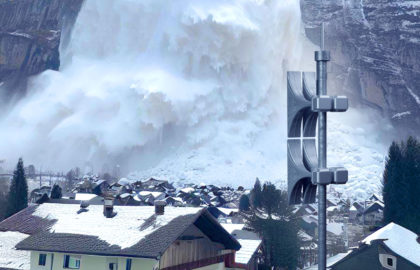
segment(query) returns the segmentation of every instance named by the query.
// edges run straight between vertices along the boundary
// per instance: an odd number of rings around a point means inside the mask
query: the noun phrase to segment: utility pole
[[[345,184],[348,179],[348,171],[343,167],[327,168],[327,112],[345,112],[348,108],[348,98],[343,96],[327,96],[327,63],[330,59],[330,52],[325,49],[324,24],[321,24],[320,50],[315,52],[316,72],[287,72],[288,126],[288,190],[289,204],[315,203],[318,190],[318,269],[325,270],[327,250],[326,242],[326,208],[327,184]]]
[[[318,238],[319,236],[318,245],[318,263],[319,269],[326,269],[326,255],[327,253],[326,236],[327,227],[326,222],[326,188],[327,183],[317,183],[318,187]],[[330,59],[330,55],[329,51],[325,51],[324,29],[324,22],[321,26],[320,51],[315,51],[316,71],[316,93],[318,98],[327,95],[327,63]],[[327,116],[326,111],[320,111],[318,113],[318,167],[319,171],[323,170],[327,168]]]

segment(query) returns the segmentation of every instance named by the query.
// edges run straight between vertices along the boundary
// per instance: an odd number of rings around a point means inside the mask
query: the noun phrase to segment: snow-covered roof
[[[0,232],[0,268],[6,268],[17,269],[30,270],[30,252],[26,251],[16,250],[15,247],[16,244],[29,236],[29,235],[18,232],[7,231],[5,232]]]
[[[114,206],[114,215],[110,218],[104,217],[102,205],[92,205],[81,212],[78,205],[53,204],[45,203],[28,212],[30,219],[37,219],[45,224],[42,231],[26,238],[16,245],[17,250],[41,250],[53,252],[74,253],[78,254],[157,258],[184,232],[191,226],[194,225],[211,239],[222,244],[225,249],[240,250],[240,243],[227,233],[207,210],[202,208],[180,207],[174,207],[166,206],[164,215],[156,215],[153,206]],[[21,220],[19,226],[25,225],[26,220]]]
[[[372,240],[385,239],[384,244],[390,249],[402,257],[415,264],[420,266],[420,243],[417,242],[417,235],[413,232],[397,224],[391,222],[387,225],[365,238],[362,242],[368,244],[370,244]]]
[[[188,187],[180,189],[181,192],[186,193],[192,193],[196,190],[192,187]]]
[[[157,198],[163,195],[164,194],[163,192],[159,192],[145,191],[140,191],[138,194],[141,196],[146,196],[151,195],[155,198]]]
[[[227,215],[231,215],[230,214],[238,212],[240,210],[233,208],[228,208],[218,207],[218,209],[222,212]]]
[[[327,258],[327,267],[331,267],[334,264],[339,261],[350,253],[352,251],[350,251],[346,253],[340,253],[331,257]],[[313,265],[307,268],[304,269],[306,270],[318,270],[318,265],[316,264],[317,265]]]
[[[248,264],[250,260],[254,254],[258,249],[261,243],[261,240],[255,240],[241,239],[237,239],[241,246],[241,249],[236,252],[235,257],[235,262],[237,263],[244,264]]]
[[[121,178],[118,182],[118,184],[123,185],[123,186],[126,185],[130,184],[132,182],[126,178]]]
[[[301,239],[303,241],[312,241],[313,239],[313,237],[308,234],[304,231],[303,230],[299,230],[298,235]]]
[[[75,196],[75,200],[86,201],[88,201],[92,199],[97,197],[99,195],[88,193],[76,193]]]
[[[327,231],[332,233],[337,236],[342,234],[343,233],[343,229],[344,227],[343,223],[339,223],[329,222],[331,223],[327,223]]]
[[[228,232],[229,232],[231,235],[233,231],[238,230],[242,230],[244,228],[245,224],[237,224],[225,223],[221,223],[222,227]]]
[[[175,218],[181,216],[198,213],[202,208],[191,208],[185,207],[181,208],[173,207],[165,207],[165,214],[156,216],[156,220],[152,226],[140,231],[139,229],[145,222],[149,218],[154,215],[155,211],[153,206],[132,207],[126,206],[114,206],[114,211],[118,214],[112,218],[105,218],[103,214],[103,206],[99,205],[92,205],[88,207],[88,211],[78,214],[79,205],[51,204],[42,204],[35,210],[34,215],[44,218],[58,220],[51,228],[50,231],[56,233],[64,233],[97,236],[100,240],[104,240],[110,245],[116,245],[122,248],[127,248],[132,246],[137,243],[146,236],[157,229],[167,224]]]

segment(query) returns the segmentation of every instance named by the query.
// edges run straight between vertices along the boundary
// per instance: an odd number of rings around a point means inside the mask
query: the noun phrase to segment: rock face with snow
[[[321,21],[326,23],[326,46],[331,52],[333,60],[330,65],[331,91],[344,92],[352,98],[353,103],[360,103],[380,110],[390,118],[397,127],[418,131],[420,126],[420,56],[420,2],[401,0],[396,1],[378,0],[323,1],[301,0],[302,19],[304,23],[307,36],[315,43],[319,44],[319,32],[318,27]]]
[[[58,69],[59,65],[59,49],[61,30],[69,31],[81,6],[82,0],[69,1],[63,0],[38,0],[32,1],[18,0],[14,1],[8,0],[0,0],[0,85],[8,86],[11,92],[16,93],[25,89],[27,76],[37,74],[47,69]]]

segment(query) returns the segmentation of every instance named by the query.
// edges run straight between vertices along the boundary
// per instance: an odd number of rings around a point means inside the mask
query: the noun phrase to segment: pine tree
[[[25,175],[24,167],[22,158],[20,158],[17,164],[16,170],[14,172],[13,177],[8,196],[8,201],[7,212],[6,216],[8,217],[20,211],[28,206],[28,187]]]
[[[415,138],[411,137],[405,142],[397,143],[393,142],[389,149],[387,160],[383,177],[383,194],[385,206],[384,213],[384,223],[394,222],[416,233],[420,234],[420,201],[419,197],[420,191],[420,144]]]
[[[255,182],[254,187],[251,192],[252,198],[252,205],[254,208],[258,208],[261,207],[262,197],[262,189],[260,181],[257,177]]]
[[[239,202],[239,210],[245,212],[250,210],[250,201],[248,196],[244,194],[244,195],[241,196]]]
[[[280,190],[277,190],[274,184],[268,182],[263,185],[262,194],[261,205],[267,213],[270,219],[273,212],[273,211],[277,210],[280,202]]]
[[[52,189],[51,192],[51,199],[60,199],[62,196],[62,190],[60,186],[56,184],[54,184]]]
[[[262,238],[263,243],[262,248],[262,265],[261,269],[296,269],[300,250],[300,243],[298,235],[299,228],[298,223],[298,219],[293,212],[293,208],[288,205],[287,197],[287,193],[276,189],[274,185],[270,183],[265,183],[262,192],[262,209],[268,212],[271,208],[272,214],[276,214],[276,218],[265,218],[261,213],[261,209],[252,208],[253,214],[248,216],[248,223]],[[269,202],[273,204],[268,207]],[[270,197],[267,200],[266,196]]]

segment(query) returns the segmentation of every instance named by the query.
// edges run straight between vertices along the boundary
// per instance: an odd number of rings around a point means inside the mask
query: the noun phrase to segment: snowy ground
[[[30,252],[26,251],[19,251],[14,248],[16,244],[25,239],[28,235],[17,232],[0,232],[0,268],[6,268],[17,269],[30,270]]]

